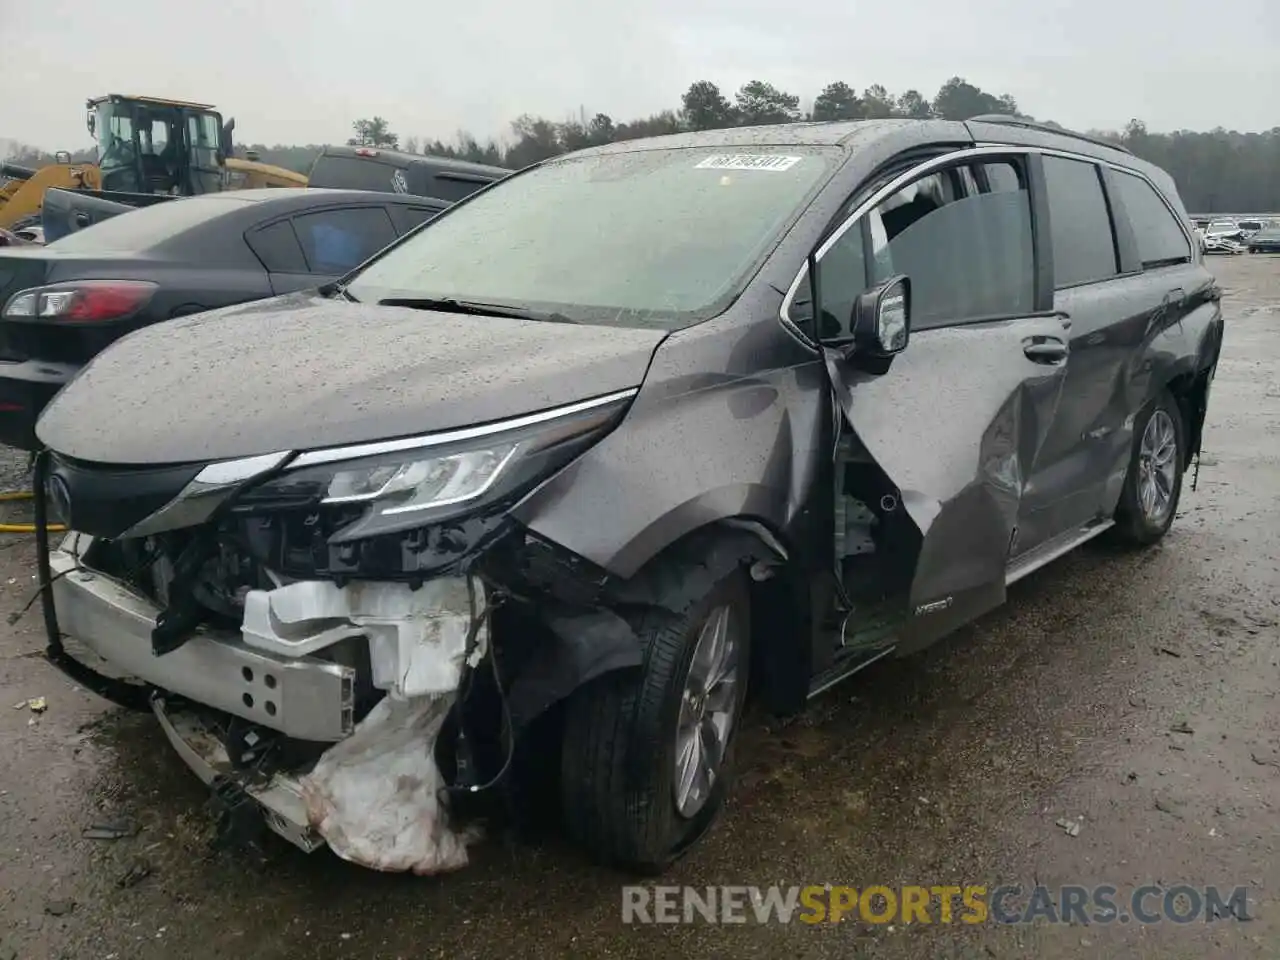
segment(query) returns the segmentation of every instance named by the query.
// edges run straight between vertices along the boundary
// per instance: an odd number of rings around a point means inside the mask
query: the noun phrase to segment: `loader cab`
[[[142,97],[111,95],[88,101],[87,126],[95,141],[104,190],[133,193],[189,196],[220,191],[224,186],[224,169],[232,123],[224,126],[221,115],[210,105]]]

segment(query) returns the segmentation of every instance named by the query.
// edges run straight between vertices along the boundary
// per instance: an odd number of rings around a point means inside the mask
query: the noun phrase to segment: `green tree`
[[[600,113],[595,115],[589,123],[587,130],[591,145],[601,145],[613,142],[617,133],[614,122],[610,116],[606,114]]]
[[[748,126],[756,125],[786,123],[799,119],[799,96],[786,93],[764,81],[754,80],[743,85],[735,96],[737,116],[740,124]]]
[[[996,96],[986,92],[957,76],[949,79],[940,89],[932,102],[935,116],[951,120],[965,120],[980,115],[992,113],[1019,114],[1018,106],[1013,97],[1007,94]]]
[[[841,81],[829,83],[816,98],[812,109],[811,118],[816,121],[829,121],[858,119],[863,116],[863,105],[855,90],[847,84]]]
[[[557,125],[545,119],[526,114],[517,118],[511,125],[518,142],[506,153],[507,165],[518,169],[549,158],[564,152],[560,142],[560,129]]]
[[[697,130],[718,129],[734,125],[736,121],[735,110],[714,83],[705,80],[692,83],[682,98],[682,112],[684,120],[690,129]]]
[[[864,116],[869,119],[883,119],[893,116],[896,105],[894,99],[882,85],[875,84],[868,87],[863,94],[862,101]]]
[[[933,116],[933,111],[929,102],[924,98],[920,92],[914,89],[910,89],[901,95],[897,101],[895,111],[899,116],[917,119],[926,119]]]
[[[348,145],[393,149],[398,149],[398,136],[389,130],[389,121],[379,116],[375,116],[371,118],[355,120],[352,125],[355,135],[347,141]]]

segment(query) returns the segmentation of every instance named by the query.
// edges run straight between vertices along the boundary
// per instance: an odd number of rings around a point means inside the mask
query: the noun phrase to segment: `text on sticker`
[[[717,155],[708,157],[696,164],[696,168],[717,169],[750,170],[783,171],[788,170],[803,158],[798,156],[736,154],[738,155]]]

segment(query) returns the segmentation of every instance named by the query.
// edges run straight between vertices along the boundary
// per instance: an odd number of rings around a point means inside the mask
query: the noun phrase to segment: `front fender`
[[[740,373],[703,374],[741,356],[749,361],[787,354],[776,338],[791,342],[780,329],[747,335],[731,329],[693,333],[688,341],[660,348],[644,387],[619,428],[517,504],[511,515],[535,534],[581,556],[619,578],[630,579],[654,556],[692,531],[728,517],[753,517],[785,539],[805,542],[795,531],[803,521],[803,503],[816,478],[824,417],[831,417],[821,363],[810,354],[799,365],[770,367],[753,363]]]

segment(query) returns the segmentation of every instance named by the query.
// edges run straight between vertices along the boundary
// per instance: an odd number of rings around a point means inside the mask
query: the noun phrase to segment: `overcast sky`
[[[343,141],[354,118],[379,114],[401,135],[450,138],[463,126],[479,135],[506,134],[508,120],[526,111],[560,120],[582,109],[624,119],[674,106],[691,81],[709,78],[728,93],[753,78],[768,80],[808,101],[830,80],[844,80],[860,91],[875,82],[897,94],[913,86],[930,98],[947,77],[958,74],[991,93],[1011,93],[1027,113],[1078,128],[1117,127],[1138,116],[1153,130],[1224,127],[1261,131],[1280,125],[1280,3],[1275,0],[823,0],[651,0],[638,4],[609,0],[427,0],[221,0],[215,3],[114,0],[99,9],[80,0],[1,0],[5,55],[0,77],[0,136],[52,149],[87,145],[83,107],[88,96],[111,92],[142,93],[215,103],[237,122],[237,140],[274,144]]]

